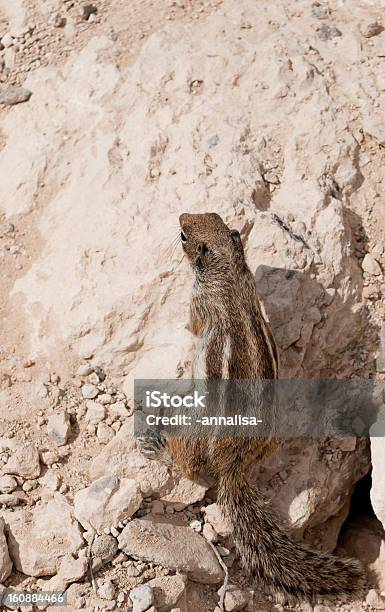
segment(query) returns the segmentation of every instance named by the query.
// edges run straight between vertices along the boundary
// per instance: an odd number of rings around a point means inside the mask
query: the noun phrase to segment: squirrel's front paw
[[[158,459],[165,449],[166,443],[164,436],[160,433],[152,430],[147,430],[145,434],[137,438],[138,444],[140,451],[146,458],[151,459]]]

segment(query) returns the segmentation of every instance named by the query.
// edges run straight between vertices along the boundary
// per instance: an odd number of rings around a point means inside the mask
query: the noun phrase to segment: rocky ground
[[[241,232],[263,304],[279,346],[282,377],[385,378],[384,226],[385,134],[385,25],[382,0],[240,2],[160,1],[0,0],[0,308],[3,322],[0,343],[0,590],[66,591],[69,610],[215,611],[226,565],[230,582],[224,609],[264,612],[295,609],[309,612],[385,610],[385,446],[382,437],[287,441],[280,452],[251,473],[296,536],[320,548],[359,557],[368,569],[368,586],[354,601],[343,599],[298,604],[277,600],[249,582],[236,559],[231,526],[222,518],[212,489],[181,479],[175,471],[142,457],[135,443],[132,414],[133,378],[189,376],[193,346],[186,325],[191,276],[177,245],[179,213],[215,210]]]

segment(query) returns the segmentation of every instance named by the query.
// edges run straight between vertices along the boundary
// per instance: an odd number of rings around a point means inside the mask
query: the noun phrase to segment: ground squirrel
[[[361,583],[362,570],[358,561],[336,557],[326,553],[314,551],[290,539],[279,526],[279,522],[259,491],[250,485],[246,477],[247,468],[251,462],[263,460],[278,446],[275,438],[178,438],[169,436],[166,440],[167,450],[183,474],[192,480],[206,473],[215,479],[218,489],[218,503],[233,525],[235,542],[245,568],[263,585],[296,597],[351,592]],[[190,329],[197,337],[197,369],[193,377],[204,379],[273,379],[278,377],[277,349],[269,325],[263,316],[257,295],[254,278],[246,262],[239,232],[228,228],[217,213],[185,214],[180,215],[181,237],[183,249],[195,273],[195,279],[190,308]]]

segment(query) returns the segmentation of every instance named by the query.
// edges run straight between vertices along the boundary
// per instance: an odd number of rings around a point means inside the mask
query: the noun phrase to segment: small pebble
[[[90,375],[93,371],[92,367],[91,367],[87,364],[83,364],[79,366],[76,373],[78,376],[82,376],[82,377]]]
[[[133,605],[132,612],[145,612],[152,605],[154,600],[154,596],[153,589],[148,585],[144,585],[137,587],[130,591],[130,598]]]
[[[89,399],[93,399],[98,395],[99,391],[98,389],[95,385],[86,383],[82,387],[82,394],[84,398]]]
[[[14,40],[12,36],[8,33],[6,33],[1,39],[1,44],[2,44],[4,48],[8,48],[12,46],[14,44]]]
[[[335,26],[323,25],[317,31],[317,33],[320,39],[324,41],[332,40],[333,38],[340,37],[342,36],[342,32],[336,27]]]
[[[21,103],[25,102],[29,100],[32,94],[30,91],[22,87],[17,86],[13,85],[9,85],[0,91],[0,104],[7,106],[15,105]]]
[[[363,22],[360,26],[360,31],[362,35],[366,38],[370,38],[376,36],[381,33],[384,29],[383,26],[376,21],[365,21],[367,22]]]

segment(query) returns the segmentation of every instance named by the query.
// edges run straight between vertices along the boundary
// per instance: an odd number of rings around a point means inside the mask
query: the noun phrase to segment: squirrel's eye
[[[187,238],[183,231],[181,231],[181,240],[182,242],[186,242],[187,240]]]

